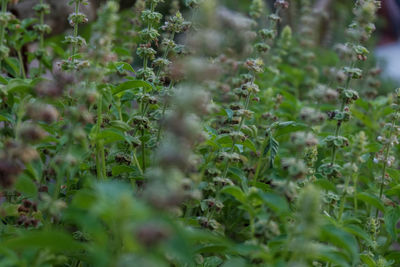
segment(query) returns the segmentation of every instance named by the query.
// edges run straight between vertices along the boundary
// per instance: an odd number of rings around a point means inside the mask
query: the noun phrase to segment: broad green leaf
[[[369,267],[376,267],[376,264],[375,261],[371,258],[372,257],[366,254],[361,254],[360,257],[363,263],[367,265]]]
[[[357,241],[354,237],[354,236],[344,231],[343,230],[332,225],[327,225],[323,227],[321,227],[321,236],[323,240],[332,244],[333,244],[339,248],[344,249],[348,252],[348,254],[351,258],[353,263],[357,262],[359,259],[359,250]]]
[[[271,192],[272,193],[260,193],[260,195],[265,204],[272,210],[279,215],[283,215],[289,212],[289,206],[286,200],[282,197],[276,194]]]
[[[112,143],[125,140],[125,136],[121,131],[114,129],[103,129],[97,136],[97,138],[104,141],[104,144]]]
[[[32,179],[25,175],[21,175],[18,179],[15,185],[16,190],[28,197],[36,197],[38,192],[37,187],[32,180]]]
[[[129,124],[123,121],[119,120],[112,120],[114,121],[110,121],[110,125],[114,128],[116,128],[120,130],[127,131],[131,130],[132,128]]]
[[[298,131],[302,131],[307,130],[312,131],[312,130],[308,125],[301,123],[300,123],[293,121],[287,121],[285,122],[280,122],[275,125],[274,136],[277,137],[294,132]]]
[[[392,240],[396,241],[398,237],[397,232],[397,224],[400,219],[400,209],[397,205],[397,207],[391,207],[387,209],[384,215],[385,228],[390,235],[392,239]]]
[[[112,94],[115,95],[122,92],[129,90],[140,88],[144,88],[146,91],[150,91],[152,89],[152,85],[149,83],[145,81],[139,80],[133,80],[131,81],[127,81],[119,85],[112,90]]]
[[[115,176],[119,175],[123,173],[127,173],[135,171],[135,168],[131,166],[125,165],[117,165],[112,167],[112,175]]]
[[[366,192],[363,192],[356,195],[356,198],[362,201],[367,204],[371,205],[377,208],[382,211],[384,211],[384,206],[379,198],[374,195],[371,194]]]
[[[237,200],[242,203],[245,203],[246,201],[246,197],[244,193],[239,187],[235,186],[226,186],[228,187],[224,187],[221,191],[221,193],[225,193],[230,195],[234,197]]]
[[[266,147],[263,153],[264,158],[268,153],[270,150],[270,156],[269,163],[271,168],[275,167],[274,166],[275,157],[276,157],[278,150],[279,146],[279,142],[275,140],[271,135],[268,140],[267,146]]]
[[[116,69],[120,72],[128,71],[133,73],[135,72],[132,66],[129,64],[125,62],[115,62],[114,65]]]
[[[256,152],[257,150],[254,144],[250,139],[246,139],[243,143],[243,146],[251,150],[251,151]]]
[[[21,236],[13,238],[7,240],[3,240],[0,246],[21,251],[25,251],[28,249],[47,249],[51,251],[60,252],[65,252],[80,251],[83,249],[83,245],[76,241],[69,235],[65,233],[60,231],[50,230],[44,231],[38,231],[26,232]]]

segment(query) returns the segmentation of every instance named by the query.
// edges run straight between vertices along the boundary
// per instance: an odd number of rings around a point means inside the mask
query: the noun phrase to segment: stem
[[[75,56],[77,48],[77,46],[75,42],[72,45],[72,47],[71,58],[74,63],[75,60]],[[76,39],[78,36],[78,31],[79,27],[78,23],[75,23],[74,28],[74,38]],[[77,0],[75,0],[75,14],[78,14],[79,12],[79,1]]]
[[[20,65],[20,73],[21,77],[25,79],[26,78],[26,74],[24,66],[23,61],[21,50],[22,49],[18,49],[17,52],[18,58]]]
[[[223,173],[223,177],[226,177],[230,164],[230,161],[228,160],[226,160],[224,171]],[[252,94],[250,93],[249,93],[246,98],[245,104],[245,108],[243,109],[247,110],[249,105],[250,99]],[[243,115],[241,118],[240,124],[239,122],[238,132],[240,132],[245,120],[245,118]],[[235,150],[234,149],[236,143],[234,139],[232,142],[232,147],[231,147],[229,152],[231,153]]]
[[[398,112],[396,111],[395,115],[393,117],[391,124],[390,132],[388,137],[389,141],[386,145],[385,143],[385,152],[383,164],[381,179],[380,184],[379,197],[380,201],[382,198],[384,186],[384,181],[386,172],[387,164],[387,160],[389,155],[390,149],[390,141],[393,133],[395,120],[397,116]],[[376,211],[375,218],[378,218],[379,212],[378,208]]]
[[[44,34],[42,31],[40,34],[39,45],[39,49],[42,51],[44,51]],[[44,24],[44,15],[45,15],[43,11],[41,12],[40,13],[40,25],[43,26]],[[43,71],[43,65],[41,60],[39,60],[39,75],[41,75]],[[43,4],[43,0],[40,0],[40,4],[42,5]]]
[[[3,46],[4,44],[4,38],[6,26],[6,23],[0,25],[0,46]],[[3,14],[7,12],[7,6],[8,0],[1,0],[1,13],[3,13]],[[0,70],[2,66],[2,63],[3,59],[0,59]]]
[[[143,172],[146,171],[145,155],[145,145],[144,138],[145,132],[143,128],[141,131],[142,139],[142,143],[141,147],[142,151],[142,166]]]
[[[331,161],[331,165],[332,167],[334,163],[336,158],[336,153],[337,151],[336,146],[333,146],[332,151]],[[342,121],[338,121],[336,126],[335,135],[336,139],[338,137],[342,123]],[[347,78],[345,89],[346,90],[348,89],[350,84],[351,78],[349,75]],[[340,112],[343,112],[345,105],[345,100],[343,100],[341,104]]]
[[[348,175],[346,178],[344,190],[341,201],[339,211],[338,220],[341,221],[342,215],[343,213],[346,200],[347,191],[350,180],[350,178]]]
[[[256,183],[261,169],[261,165],[263,158],[264,160],[263,154],[265,149],[268,144],[268,140],[269,139],[265,138],[262,144],[261,150],[261,154],[257,162],[257,166],[255,174],[253,179],[254,181],[254,183]]]
[[[102,141],[97,139],[96,144],[96,165],[97,175],[101,180],[105,179],[106,175],[105,162],[105,158],[104,145]],[[97,104],[97,135],[100,133],[101,125],[103,121],[102,114],[102,96],[100,93]]]

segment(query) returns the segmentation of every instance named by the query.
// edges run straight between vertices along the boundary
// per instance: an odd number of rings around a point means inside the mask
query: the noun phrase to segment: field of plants
[[[0,266],[143,267],[178,266],[230,267],[261,266],[281,267],[334,266],[375,267],[400,266],[399,222],[400,168],[399,154],[400,116],[400,91],[393,82],[383,78],[373,53],[377,38],[378,13],[382,1],[368,0],[273,0],[150,0],[122,1],[57,0],[67,8],[56,9],[53,0],[0,0]],[[47,22],[62,10],[69,10],[68,27],[54,34]],[[21,6],[32,9],[29,18],[14,11]],[[85,11],[89,8],[96,11],[90,20]],[[65,24],[60,15],[58,26]]]

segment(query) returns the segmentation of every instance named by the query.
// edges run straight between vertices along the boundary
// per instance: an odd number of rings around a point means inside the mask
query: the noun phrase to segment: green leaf
[[[131,166],[125,165],[117,165],[112,167],[112,175],[115,176],[119,175],[123,173],[127,173],[135,171],[135,168]]]
[[[133,73],[135,72],[132,66],[129,64],[125,62],[115,62],[114,65],[117,70],[121,73],[125,72],[123,71],[128,71]]]
[[[151,84],[145,81],[139,80],[134,80],[130,81],[127,81],[119,85],[112,90],[112,94],[115,95],[122,92],[129,90],[140,88],[143,88],[147,91],[149,91],[153,88]]]
[[[254,144],[250,139],[246,139],[243,143],[243,146],[249,149],[254,152],[257,152],[256,146]]]
[[[231,195],[237,200],[242,203],[245,203],[246,201],[246,197],[244,193],[239,187],[235,186],[226,186],[228,187],[224,187],[221,191],[221,193],[225,193]]]
[[[321,227],[321,238],[325,241],[333,244],[339,248],[343,249],[348,252],[349,255],[354,263],[358,261],[359,257],[359,250],[357,241],[354,236],[343,230],[332,225],[327,225],[323,227]]]
[[[363,192],[356,195],[356,198],[362,201],[367,204],[371,205],[377,208],[382,211],[384,211],[384,206],[379,198],[374,195],[371,194],[366,192]]]
[[[21,175],[18,179],[15,185],[16,190],[22,193],[26,196],[29,197],[36,197],[38,193],[38,191],[36,186],[33,181],[29,177],[25,175]]]
[[[44,231],[25,232],[22,236],[14,238],[7,240],[3,240],[1,246],[9,249],[13,249],[23,251],[30,248],[33,249],[47,249],[51,251],[61,252],[72,251],[80,251],[83,249],[83,245],[76,241],[72,239],[72,237],[67,234],[63,232],[51,230]]]
[[[104,144],[112,143],[125,140],[125,136],[121,131],[114,129],[104,129],[97,135],[97,139],[99,139],[104,141]]]
[[[132,129],[132,127],[127,123],[123,121],[119,120],[112,120],[114,121],[110,121],[110,125],[114,128],[115,128],[119,130],[128,131]]]
[[[21,79],[13,79],[7,84],[6,89],[7,87],[7,93],[15,93],[19,92],[24,93],[29,92],[29,91],[32,87],[32,85]]]
[[[375,261],[368,255],[366,254],[361,254],[360,257],[363,263],[367,265],[369,267],[375,267],[376,265]]]
[[[274,193],[261,193],[260,195],[265,204],[272,210],[279,215],[283,215],[288,213],[289,211],[289,206],[286,200],[282,197]]]
[[[266,147],[263,153],[263,156],[266,156],[270,150],[270,161],[269,159],[270,167],[273,168],[274,166],[274,161],[278,151],[279,145],[278,141],[277,141],[271,136],[270,136]]]
[[[322,189],[334,192],[337,192],[336,186],[331,182],[328,180],[324,178],[319,178],[321,179],[318,179],[313,183]]]
[[[2,76],[0,74],[0,84],[7,85],[8,84],[8,80],[7,80]]]
[[[274,136],[277,137],[294,132],[298,131],[311,130],[312,130],[309,126],[303,123],[299,123],[294,121],[288,121],[284,122],[279,122],[277,123],[273,126],[275,130],[274,131]]]
[[[400,219],[400,208],[398,207],[391,207],[393,208],[389,208],[385,213],[384,217],[385,227],[387,231],[390,235],[392,239],[396,241],[398,236],[397,233],[397,224]]]
[[[233,110],[229,109],[224,109],[224,110],[226,114],[229,119],[233,119],[232,118],[234,114]]]

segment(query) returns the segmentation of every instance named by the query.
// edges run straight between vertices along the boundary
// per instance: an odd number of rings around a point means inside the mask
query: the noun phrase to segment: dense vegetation
[[[36,17],[20,21],[8,11],[9,0],[1,0],[0,27],[0,178],[0,266],[9,266],[329,266],[400,266],[398,235],[400,180],[398,153],[400,91],[390,87],[379,77],[380,71],[369,48],[380,1],[362,0],[334,3],[336,18],[332,18],[330,29],[320,29],[324,14],[313,8],[314,0],[276,0],[273,6],[261,0],[245,1],[190,0],[181,1],[139,0],[130,9],[119,10],[118,1],[107,1],[99,8],[96,21],[89,21],[80,10],[87,0],[68,0],[74,11],[69,17],[71,34],[50,37],[50,27],[45,24],[45,17],[51,10],[45,0],[37,0]],[[323,41],[320,34],[323,30],[327,32]]]

